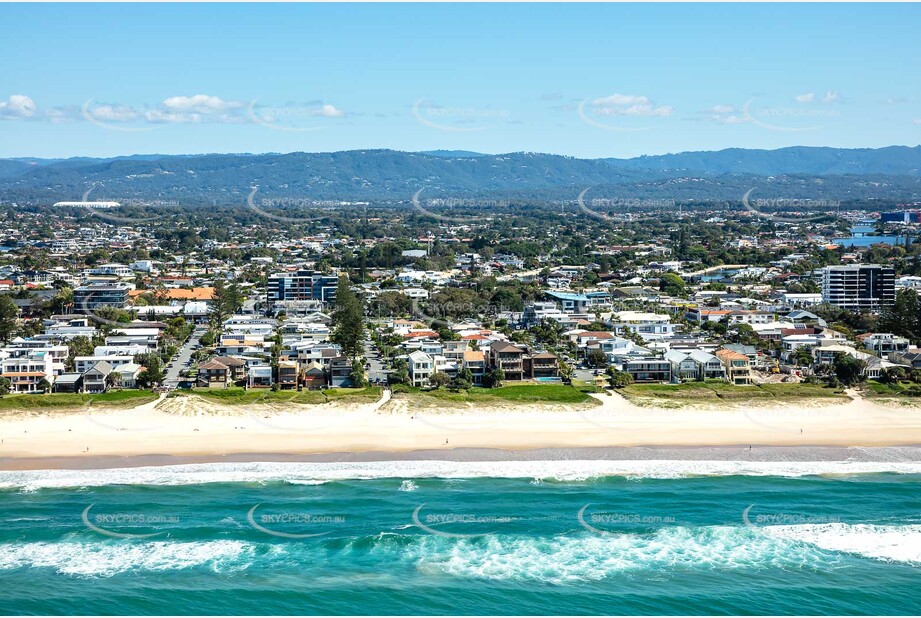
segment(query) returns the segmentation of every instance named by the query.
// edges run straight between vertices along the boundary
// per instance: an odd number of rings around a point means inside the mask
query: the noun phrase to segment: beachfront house
[[[555,354],[548,352],[539,352],[526,357],[526,363],[529,369],[529,374],[532,379],[541,379],[554,378],[558,377],[559,370],[558,366],[559,360]]]
[[[630,374],[634,382],[669,382],[672,378],[672,365],[670,361],[664,358],[654,357],[646,356],[648,357],[638,357],[625,360],[622,365],[622,370]]]
[[[226,366],[229,370],[229,374],[228,377],[231,382],[238,382],[246,380],[246,362],[239,358],[224,356],[217,356],[212,359]]]
[[[726,373],[726,377],[732,384],[739,385],[744,385],[751,384],[751,370],[749,358],[744,354],[724,348],[717,350],[715,354],[722,363]]]
[[[17,358],[8,358],[2,361],[2,376],[10,380],[10,386],[11,392],[20,393],[34,393],[42,391],[43,379],[50,384],[54,382],[53,359],[48,355],[40,352]]]
[[[322,388],[326,385],[326,374],[323,365],[317,362],[310,362],[305,365],[302,372],[303,388],[310,390],[318,390]]]
[[[209,388],[225,388],[229,385],[230,379],[230,369],[222,363],[213,359],[198,366],[197,386]]]
[[[511,381],[518,380],[523,380],[526,376],[524,359],[526,350],[509,342],[497,342],[489,347],[490,365],[503,371],[506,379]]]
[[[684,380],[692,380],[696,379],[700,376],[699,367],[696,361],[687,353],[676,350],[672,350],[664,354],[664,358],[670,362],[672,374]]]
[[[77,393],[81,392],[83,384],[83,374],[74,372],[69,373],[64,373],[56,377],[53,386],[53,392],[58,393]]]
[[[272,368],[270,365],[255,366],[250,368],[247,374],[247,388],[268,388],[273,385]],[[293,363],[296,372],[297,363]],[[281,375],[281,367],[279,367],[279,375]]]
[[[298,363],[295,361],[278,361],[278,385],[280,389],[296,389],[298,385]],[[270,370],[268,380],[268,384],[265,384],[266,378],[263,370],[255,384],[259,386],[272,386]],[[254,367],[249,370],[251,374],[257,369],[262,369]]]
[[[330,360],[328,372],[329,382],[329,386],[335,388],[342,388],[352,386],[352,365],[350,360],[345,356],[338,356]]]
[[[103,360],[97,362],[83,374],[83,390],[87,393],[101,393],[106,391],[108,386],[107,382],[110,374],[114,371],[114,366],[107,361]]]
[[[486,370],[486,362],[484,353],[481,351],[465,351],[463,359],[463,369],[467,369],[471,372],[473,385],[482,386]]]
[[[718,357],[705,351],[697,349],[689,350],[671,350],[663,355],[672,365],[672,374],[684,380],[711,379],[720,379],[725,377],[725,368]]]
[[[423,387],[428,386],[429,379],[434,372],[434,361],[432,357],[426,353],[421,351],[414,351],[407,356],[407,361],[410,379],[413,386],[418,387]]]
[[[137,387],[137,378],[144,369],[141,365],[132,362],[120,365],[114,367],[112,372],[115,377],[115,385],[124,388],[133,389]]]

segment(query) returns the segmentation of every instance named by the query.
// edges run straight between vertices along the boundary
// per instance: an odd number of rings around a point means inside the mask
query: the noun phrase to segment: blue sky
[[[620,157],[733,147],[774,148],[792,145],[867,147],[921,143],[921,18],[921,6],[914,4],[630,5],[626,4],[386,5],[297,4],[1,5],[0,10],[0,157],[110,156],[141,153],[278,152],[384,148],[407,150],[460,149],[491,153],[537,151],[584,157]]]

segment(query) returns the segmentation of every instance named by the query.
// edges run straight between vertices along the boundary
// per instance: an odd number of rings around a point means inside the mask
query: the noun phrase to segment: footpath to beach
[[[387,391],[379,401],[365,404],[277,405],[232,406],[195,396],[163,398],[132,409],[88,409],[76,412],[13,413],[0,419],[0,468],[44,467],[53,467],[54,458],[67,458],[70,462],[97,457],[192,457],[203,459],[248,454],[256,456],[364,452],[403,453],[416,450],[485,449],[518,450],[548,448],[647,446],[675,447],[732,446],[908,446],[921,444],[921,409],[881,405],[850,392],[849,401],[712,408],[664,408],[636,406],[618,395],[594,395],[594,405],[559,406],[540,405],[474,406],[463,409],[416,408],[411,398],[392,398]]]

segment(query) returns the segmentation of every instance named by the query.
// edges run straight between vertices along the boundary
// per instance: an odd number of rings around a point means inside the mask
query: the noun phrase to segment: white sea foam
[[[571,536],[494,535],[465,539],[381,531],[367,551],[382,558],[410,564],[421,571],[458,577],[500,580],[527,580],[558,584],[601,580],[622,573],[676,569],[738,570],[772,568],[849,568],[841,559],[841,554],[915,565],[921,564],[921,525],[890,526],[834,523],[763,527],[731,526],[691,527],[667,526],[650,533],[599,535],[581,533]],[[203,566],[219,573],[249,569],[257,559],[292,564],[301,561],[314,564],[318,556],[302,544],[270,544],[264,546],[233,540],[193,542],[152,541],[148,542],[41,542],[0,544],[0,572],[20,568],[50,568],[61,574],[86,577],[110,577],[124,572],[171,571]]]
[[[104,469],[9,471],[0,472],[0,488],[19,488],[24,491],[60,487],[88,487],[123,484],[144,485],[175,485],[241,482],[286,482],[298,484],[315,484],[332,481],[390,478],[412,479],[427,478],[517,478],[565,481],[578,481],[606,477],[648,478],[680,478],[698,476],[729,476],[734,475],[796,477],[812,475],[851,475],[877,473],[921,474],[921,462],[852,462],[848,461],[772,462],[657,460],[630,460],[618,461],[596,460],[510,461],[467,462],[423,460],[319,463],[295,462],[222,463]]]
[[[414,491],[419,488],[416,483],[410,479],[408,480],[403,480],[400,486],[399,491],[403,491],[408,492]]]
[[[254,553],[254,546],[241,541],[223,540],[203,542],[175,542],[163,541],[136,543],[78,542],[44,542],[0,544],[0,571],[24,567],[51,568],[62,574],[91,577],[107,577],[127,571],[166,571],[206,565],[216,571],[244,569],[251,563]]]
[[[457,576],[502,580],[534,580],[557,584],[604,579],[619,573],[664,569],[738,569],[771,567],[788,568],[810,565],[834,564],[832,557],[815,547],[765,535],[749,528],[721,526],[702,528],[667,527],[650,534],[629,534],[605,536],[546,537],[506,536],[484,537],[478,540],[449,540],[439,537],[428,537],[405,549],[420,570]]]
[[[724,570],[774,568],[845,568],[838,554],[843,553],[874,559],[912,564],[921,563],[921,525],[883,526],[837,524],[799,525],[763,528],[717,526],[696,528],[664,527],[648,534],[536,537],[500,535],[461,540],[427,537],[405,548],[406,558],[414,560],[420,570],[457,576],[502,580],[534,580],[557,584],[604,579],[618,573],[663,569],[711,569]]]
[[[778,526],[768,526],[761,529],[766,535],[806,543],[828,550],[849,553],[886,561],[902,562],[921,565],[921,525],[886,526],[869,524],[847,524],[835,522],[831,523]]]

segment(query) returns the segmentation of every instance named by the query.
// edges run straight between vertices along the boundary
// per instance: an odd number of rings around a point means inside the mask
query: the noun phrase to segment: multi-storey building
[[[121,309],[127,309],[130,286],[124,284],[107,283],[103,284],[90,284],[74,288],[74,311],[78,313],[91,313],[102,307],[111,307]]]
[[[269,276],[267,284],[267,301],[270,306],[279,301],[293,301],[314,300],[329,303],[334,302],[339,277],[308,270],[299,270],[292,273],[277,273]]]
[[[895,270],[891,267],[875,264],[831,266],[820,269],[823,302],[839,307],[854,311],[864,310],[877,311],[882,307],[893,303],[895,299]]]
[[[54,362],[52,356],[44,351],[36,351],[27,356],[6,359],[0,362],[0,371],[4,377],[10,380],[10,388],[13,393],[34,393],[43,391],[42,381],[46,381],[48,385],[52,384],[55,378],[54,373]]]

